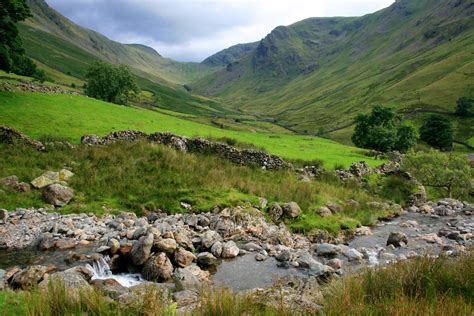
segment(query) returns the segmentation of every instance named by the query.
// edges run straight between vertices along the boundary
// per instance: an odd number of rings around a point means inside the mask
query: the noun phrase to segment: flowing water
[[[95,261],[91,264],[87,264],[86,266],[93,274],[92,281],[97,279],[101,280],[108,279],[114,279],[120,284],[125,287],[130,287],[142,283],[144,280],[141,274],[137,273],[132,274],[130,273],[113,274],[108,264],[109,258],[108,256],[102,257]]]

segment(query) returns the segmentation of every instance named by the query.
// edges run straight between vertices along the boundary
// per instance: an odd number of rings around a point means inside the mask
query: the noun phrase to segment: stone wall
[[[17,91],[30,92],[42,93],[51,94],[63,94],[80,95],[79,93],[74,91],[65,89],[58,86],[51,86],[42,84],[34,83],[24,80],[20,79],[18,83],[6,82],[0,82],[0,91],[9,91],[13,92]]]
[[[0,126],[0,143],[9,144],[15,145],[20,144],[34,147],[38,150],[44,150],[44,146],[41,142],[34,140],[27,136],[15,130],[15,129],[4,126]]]
[[[154,133],[149,135],[139,131],[120,131],[114,132],[102,138],[95,135],[86,135],[81,138],[82,143],[88,145],[104,145],[119,141],[147,141],[166,145],[170,147],[184,152],[215,155],[228,160],[236,164],[250,166],[257,166],[269,170],[277,170],[291,166],[278,156],[271,155],[261,151],[251,150],[241,150],[223,143],[213,142],[200,138],[190,138],[178,136],[170,133]]]

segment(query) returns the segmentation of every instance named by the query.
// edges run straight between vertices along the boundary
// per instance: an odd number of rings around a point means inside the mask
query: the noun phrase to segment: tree
[[[18,21],[22,21],[31,16],[30,10],[26,3],[26,0],[0,0],[0,69],[9,72],[14,71],[15,63],[22,59],[18,58],[24,55],[24,51],[17,26]]]
[[[456,114],[460,116],[466,116],[464,117],[474,116],[474,98],[466,97],[460,97],[457,101]]]
[[[122,65],[117,67],[101,62],[95,62],[90,66],[86,75],[88,81],[85,87],[86,94],[91,97],[118,104],[127,104],[130,93],[138,93],[138,88],[132,75],[128,67]]]
[[[429,117],[423,124],[420,129],[420,137],[423,141],[432,146],[438,149],[446,151],[452,149],[453,137],[453,127],[451,121],[441,115],[435,114]]]
[[[428,187],[443,189],[448,196],[452,198],[454,194],[458,198],[466,196],[472,190],[474,173],[472,168],[470,167],[468,159],[463,155],[449,154],[434,150],[427,152],[422,152],[412,153],[408,155],[403,159],[402,168],[411,174],[424,185]]]
[[[417,137],[415,129],[412,127],[401,123],[401,119],[392,109],[380,106],[375,106],[369,115],[358,115],[355,120],[356,124],[355,131],[352,137],[353,143],[357,146],[363,148],[386,152],[395,150],[403,152],[407,151],[415,145]]]

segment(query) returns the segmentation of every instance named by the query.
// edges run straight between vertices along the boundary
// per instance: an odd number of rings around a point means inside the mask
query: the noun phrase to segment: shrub
[[[452,124],[450,120],[446,118],[441,115],[435,114],[426,119],[420,129],[420,137],[423,141],[437,149],[446,151],[452,149],[453,139],[453,135],[454,133]]]
[[[456,113],[457,115],[467,117],[474,116],[474,98],[466,97],[460,97],[457,101]]]

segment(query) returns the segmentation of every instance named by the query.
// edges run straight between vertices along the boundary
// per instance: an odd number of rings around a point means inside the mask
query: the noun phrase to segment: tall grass
[[[348,277],[340,281],[336,281],[326,289],[324,308],[326,315],[471,315],[474,311],[474,255],[472,254],[457,258],[440,258],[436,259],[427,257],[415,259],[407,262],[400,262],[387,268],[379,268],[375,270],[368,270],[361,274]]]
[[[129,210],[141,214],[159,209],[169,212],[183,212],[179,202],[190,203],[195,211],[208,211],[217,206],[230,206],[247,203],[257,205],[259,197],[264,197],[270,201],[285,202],[295,201],[300,205],[304,212],[300,219],[290,224],[300,224],[302,230],[310,230],[323,223],[320,228],[330,227],[334,233],[346,226],[344,223],[351,221],[353,226],[364,222],[364,218],[384,216],[383,212],[367,210],[366,202],[376,199],[370,196],[357,186],[349,183],[343,183],[333,178],[328,178],[308,183],[299,181],[297,175],[290,171],[271,172],[249,167],[238,166],[217,157],[182,153],[163,146],[144,143],[119,143],[103,147],[78,146],[74,149],[62,148],[51,148],[46,152],[38,152],[28,148],[5,146],[0,146],[0,178],[11,175],[17,175],[21,181],[29,182],[47,170],[58,170],[64,167],[71,168],[75,175],[69,183],[76,193],[75,200],[61,211],[66,212],[88,212],[103,213],[105,209],[114,211]],[[44,205],[39,191],[35,190],[29,193],[18,193],[7,187],[3,187],[1,207],[9,209]],[[314,214],[314,209],[329,201],[342,203],[348,199],[355,199],[361,203],[361,207],[329,218],[322,218]]]

